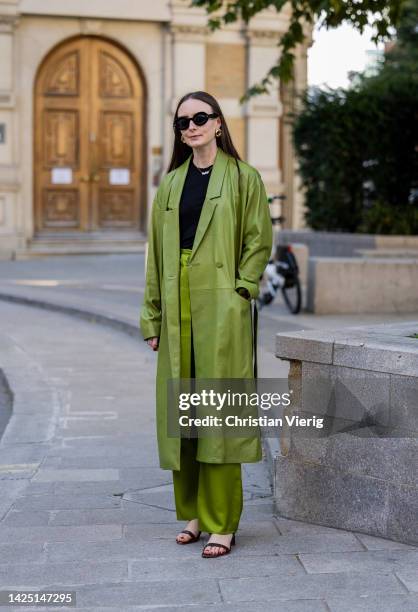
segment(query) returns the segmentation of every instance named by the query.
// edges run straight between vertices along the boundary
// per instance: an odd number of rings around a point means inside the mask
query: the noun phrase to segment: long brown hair
[[[178,102],[174,117],[173,122],[178,118],[178,109],[183,102],[189,99],[194,99],[202,101],[211,106],[213,112],[217,112],[221,121],[221,135],[216,138],[217,146],[225,152],[233,157],[236,161],[241,159],[233,144],[226,122],[220,107],[216,99],[208,93],[203,91],[194,91],[184,95]],[[169,172],[180,166],[189,156],[192,152],[192,148],[181,140],[181,131],[173,127],[175,134],[173,149],[171,160],[167,172]]]

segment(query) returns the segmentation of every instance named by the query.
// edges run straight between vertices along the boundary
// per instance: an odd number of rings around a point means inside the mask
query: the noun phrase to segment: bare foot
[[[197,536],[199,531],[198,519],[194,519],[190,521],[186,525],[185,529],[189,530],[190,531],[195,535]],[[185,543],[189,542],[192,538],[190,535],[183,533],[179,533],[176,539],[179,542]]]
[[[207,544],[212,543],[217,543],[222,544],[230,548],[233,534],[220,534],[212,533],[207,543]],[[220,554],[221,555],[226,553],[225,549],[215,546],[207,547],[206,545],[203,550],[204,554],[216,555]]]

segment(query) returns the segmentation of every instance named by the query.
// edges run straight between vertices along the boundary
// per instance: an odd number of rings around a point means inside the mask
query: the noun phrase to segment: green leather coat
[[[251,316],[251,302],[236,291],[237,287],[246,287],[252,298],[257,298],[259,291],[259,280],[268,262],[272,247],[272,228],[267,197],[259,172],[247,163],[239,161],[240,179],[235,159],[218,147],[189,262],[189,282],[196,378],[253,378],[253,336]],[[179,278],[180,271],[179,207],[182,190],[192,154],[184,163],[164,177],[154,199],[149,227],[145,293],[140,318],[140,326],[143,337],[159,336],[159,343],[156,388],[156,417],[160,467],[164,469],[180,470],[180,438],[167,436],[167,379],[180,377]],[[198,442],[197,460],[210,463],[249,462],[259,461],[262,455],[259,435],[245,438],[232,437],[200,438]]]

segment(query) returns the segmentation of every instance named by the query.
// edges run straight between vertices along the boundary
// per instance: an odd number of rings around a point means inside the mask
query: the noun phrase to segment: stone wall
[[[327,257],[353,257],[358,256],[360,250],[389,249],[405,249],[418,251],[418,236],[384,235],[379,235],[337,232],[314,231],[310,230],[300,231],[282,230],[278,232],[278,240],[282,243],[293,242],[302,243],[308,246],[310,256]]]
[[[418,338],[409,337],[418,332],[418,320],[396,325],[378,325],[374,327],[355,327],[339,330],[276,334],[276,356],[291,362],[289,384],[294,391],[295,401],[292,412],[324,417],[326,433],[302,435],[294,429],[284,432],[280,442],[280,450],[274,458],[275,499],[278,513],[284,517],[376,535],[407,543],[418,543]]]
[[[316,314],[408,313],[418,313],[418,252],[414,258],[355,258],[309,257],[307,296],[307,309]]]

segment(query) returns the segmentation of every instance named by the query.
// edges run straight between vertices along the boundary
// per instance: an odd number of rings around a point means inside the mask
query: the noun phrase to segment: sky
[[[333,30],[318,29],[314,30],[314,41],[308,52],[308,82],[310,86],[327,84],[332,87],[345,87],[349,85],[348,71],[359,71],[363,70],[369,61],[365,51],[370,50],[382,49],[382,43],[377,47],[371,40],[370,28],[361,35],[348,25],[343,25]]]

